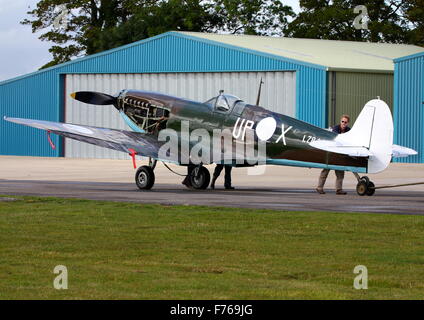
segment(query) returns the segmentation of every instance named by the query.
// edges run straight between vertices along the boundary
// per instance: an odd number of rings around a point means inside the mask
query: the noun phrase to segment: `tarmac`
[[[318,211],[405,214],[424,215],[424,184],[386,189],[378,189],[374,196],[358,196],[355,189],[357,181],[352,173],[346,172],[344,185],[347,195],[336,195],[334,190],[335,176],[331,171],[326,184],[326,194],[320,195],[314,191],[321,170],[280,166],[264,166],[253,168],[233,168],[232,181],[237,190],[224,190],[223,185],[223,172],[217,182],[215,190],[191,190],[180,184],[183,178],[169,171],[164,165],[159,162],[155,170],[156,182],[152,190],[143,192],[137,188],[134,181],[134,171],[131,160],[87,159],[21,157],[2,156],[0,160],[0,194],[11,196],[18,195],[47,196],[144,203],[154,203],[166,205],[198,205],[300,211]],[[392,163],[384,172],[368,176],[377,187],[391,185],[424,182],[424,164],[408,164]],[[170,164],[171,169],[183,175],[187,169]],[[147,162],[137,160],[139,167]],[[206,166],[212,174],[214,167]]]

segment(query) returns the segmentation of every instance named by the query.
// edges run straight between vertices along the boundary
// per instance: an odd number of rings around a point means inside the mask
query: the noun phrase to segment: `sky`
[[[26,12],[35,8],[38,0],[0,0],[0,81],[6,80],[29,73],[36,71],[42,66],[50,61],[52,57],[48,50],[53,44],[39,39],[40,33],[33,34],[30,25],[21,25],[20,21],[29,17]],[[299,0],[285,0],[284,3],[292,6],[295,12],[299,12]]]
[[[39,34],[32,34],[30,26],[21,25],[19,22],[27,17],[26,13],[30,9],[27,7],[35,8],[36,0],[0,0],[0,81],[8,79],[35,71],[41,66],[45,64],[51,60],[51,56],[48,50],[52,44],[38,39]]]

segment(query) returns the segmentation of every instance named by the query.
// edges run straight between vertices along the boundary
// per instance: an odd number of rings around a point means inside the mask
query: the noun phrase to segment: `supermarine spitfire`
[[[202,165],[210,163],[229,163],[234,166],[248,166],[264,164],[333,169],[353,172],[358,179],[357,192],[361,195],[374,195],[374,184],[365,176],[360,178],[359,173],[376,173],[385,170],[393,157],[402,157],[417,154],[414,150],[404,147],[393,145],[393,122],[390,110],[386,103],[379,99],[369,101],[362,110],[351,130],[347,133],[340,135],[282,114],[275,113],[257,105],[251,105],[234,96],[222,92],[217,96],[203,103],[155,92],[124,90],[115,96],[94,92],[77,92],[70,95],[75,99],[84,103],[96,105],[113,105],[133,131],[127,131],[47,121],[4,117],[8,121],[40,129],[72,139],[128,153],[132,156],[135,166],[135,155],[151,158],[148,165],[141,166],[137,171],[135,178],[137,186],[141,189],[150,189],[154,185],[155,179],[154,169],[157,161],[171,162],[181,165],[194,167],[190,174],[191,185],[196,189],[206,189],[210,180],[209,171]],[[212,137],[218,133],[226,133],[231,138],[224,149],[224,143],[214,146]],[[246,153],[249,146],[258,154],[262,146],[264,150],[262,160]],[[196,130],[204,135],[202,139],[193,139],[192,135]],[[193,154],[201,154],[200,160],[194,161]],[[218,136],[220,143],[225,134]],[[210,135],[210,139],[204,139],[205,134]],[[211,157],[212,152],[219,157]],[[166,139],[162,138],[166,132]],[[204,151],[209,148],[210,153]]]

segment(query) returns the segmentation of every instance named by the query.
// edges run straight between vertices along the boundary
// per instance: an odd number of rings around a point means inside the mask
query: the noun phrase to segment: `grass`
[[[168,206],[49,198],[17,197],[17,202],[0,202],[0,299],[423,299],[424,292],[424,217],[376,214],[298,212],[181,206]],[[368,290],[354,290],[353,285],[354,275],[353,270],[356,265],[366,265],[369,275]],[[64,265],[68,268],[69,290],[55,290],[53,286],[55,265]]]

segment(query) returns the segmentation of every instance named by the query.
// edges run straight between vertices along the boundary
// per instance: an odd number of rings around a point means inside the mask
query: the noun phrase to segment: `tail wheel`
[[[366,177],[363,177],[359,183],[357,185],[356,190],[358,194],[358,195],[362,196],[366,195],[370,196],[374,195],[375,191],[375,186],[373,182],[369,181],[370,180]]]
[[[370,180],[368,176],[364,176],[359,179],[364,182],[366,182],[364,183],[368,185],[370,182]]]
[[[154,172],[152,168],[148,166],[141,166],[137,171],[135,177],[135,181],[137,185],[138,188],[142,190],[150,190],[153,186],[155,182],[155,176]]]
[[[370,196],[374,195],[375,191],[374,187],[375,189],[375,187],[374,183],[370,181],[368,184],[368,186],[366,194],[369,196]]]
[[[210,175],[209,170],[202,166],[200,166],[193,169],[190,176],[190,180],[191,184],[194,189],[206,189],[208,186],[210,182]]]
[[[356,190],[358,195],[363,196],[367,193],[367,183],[363,181],[360,181],[357,185]]]

